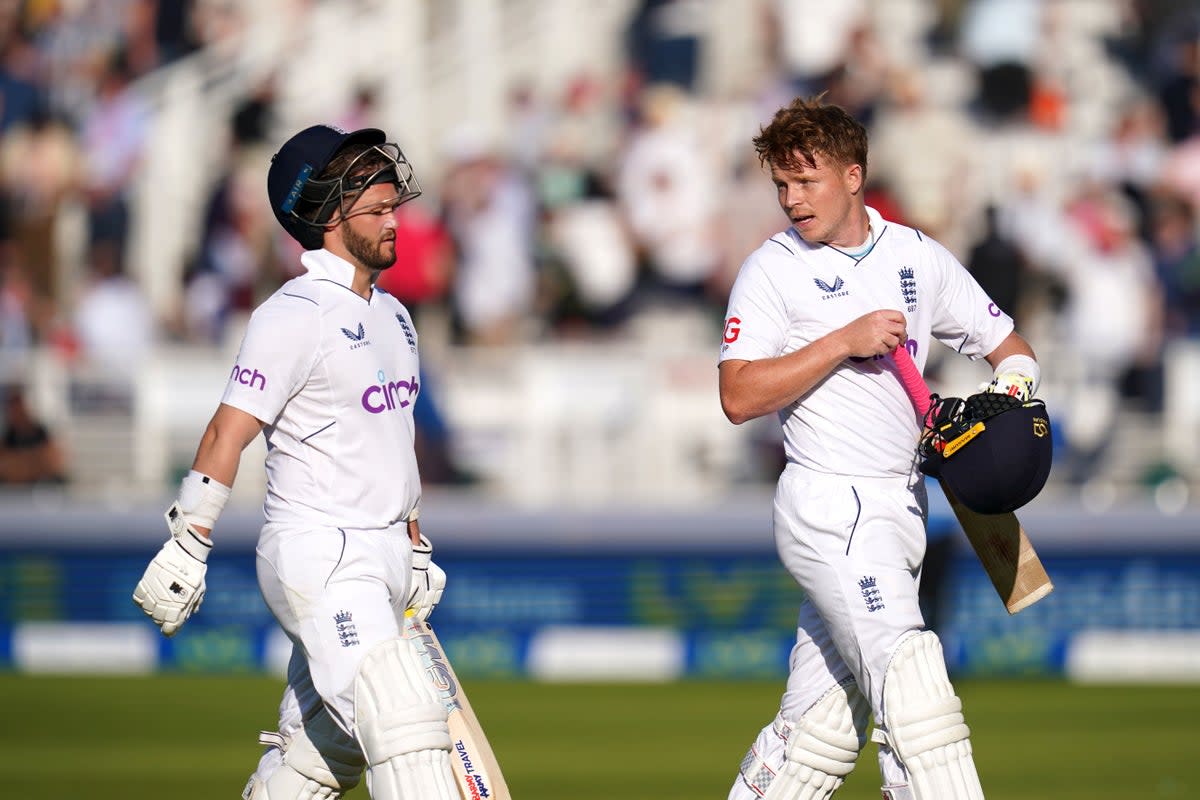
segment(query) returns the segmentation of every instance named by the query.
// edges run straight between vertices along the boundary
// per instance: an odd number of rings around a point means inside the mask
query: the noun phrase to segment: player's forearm
[[[181,488],[181,500],[189,500],[188,481],[198,479],[210,487],[209,480],[216,482],[215,489],[226,497],[236,477],[242,451],[261,432],[262,424],[251,415],[227,405],[222,404],[208,425],[198,447],[192,468],[192,473]],[[211,526],[199,520],[188,520],[202,533],[207,535]],[[215,509],[209,505],[209,512],[203,516],[215,518],[224,502],[222,498]],[[203,490],[199,499],[203,500]]]
[[[807,393],[850,354],[839,337],[826,336],[796,351],[782,356],[752,361],[727,362],[721,366],[720,392],[723,411],[731,422],[737,424],[781,410]]]
[[[1016,355],[1023,355],[1037,360],[1033,349],[1023,337],[1014,331],[1008,335],[1004,341],[994,350],[984,358],[994,370],[1004,359]]]
[[[235,479],[240,461],[240,456],[245,444],[225,429],[220,426],[215,417],[206,430],[200,442],[192,468],[227,486],[232,486]]]

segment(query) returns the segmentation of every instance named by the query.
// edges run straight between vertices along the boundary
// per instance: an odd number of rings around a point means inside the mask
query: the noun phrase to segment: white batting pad
[[[355,726],[358,739],[366,756],[368,789],[373,800],[460,800],[449,759],[451,743],[447,722],[447,711],[437,694],[411,642],[402,638],[394,638],[377,645],[364,658],[354,684]]]
[[[947,674],[943,652],[937,636],[931,631],[922,631],[904,640],[898,647],[885,674],[883,693],[883,708],[887,727],[877,727],[875,739],[891,747],[908,772],[913,800],[983,800],[984,796],[973,760],[968,728],[964,720],[961,701],[955,693]]]
[[[845,686],[838,686],[827,693],[794,723],[787,735],[784,761],[777,774],[771,775],[767,764],[760,765],[755,781],[764,791],[764,800],[826,800],[840,787],[855,765],[859,752],[865,744],[869,705],[854,683]],[[748,765],[743,763],[743,775]]]
[[[259,739],[260,743],[277,748],[282,755],[281,762],[265,780],[261,779],[262,768],[252,777],[243,794],[244,800],[337,800],[344,793],[358,784],[365,764],[363,755],[355,741],[336,725],[330,715],[322,708],[317,715],[298,730],[289,735],[264,731]]]

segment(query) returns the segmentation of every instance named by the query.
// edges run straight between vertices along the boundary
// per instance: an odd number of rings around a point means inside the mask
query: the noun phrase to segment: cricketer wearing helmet
[[[919,231],[887,220],[863,201],[867,161],[866,130],[844,110],[817,100],[798,99],[778,111],[753,142],[770,175],[791,227],[769,239],[745,260],[732,287],[720,360],[720,398],[727,417],[735,423],[775,413],[783,428],[787,463],[775,489],[773,529],[781,561],[804,590],[787,684],[776,717],[762,729],[746,756],[729,795],[731,800],[818,800],[832,796],[854,766],[867,737],[868,717],[874,716],[884,797],[894,800],[976,800],[983,797],[960,700],[948,678],[940,641],[924,624],[918,602],[918,585],[924,553],[927,500],[913,449],[921,428],[887,354],[905,342],[921,367],[935,339],[971,359],[986,359],[996,372],[988,391],[1030,397],[1040,377],[1031,347],[948,250]]]
[[[417,338],[408,309],[373,283],[395,260],[395,208],[420,192],[404,153],[377,128],[348,132],[319,124],[294,135],[274,155],[268,174],[268,198],[278,221],[303,247],[304,274],[287,282],[253,312],[219,407],[200,442],[192,468],[167,514],[171,536],[147,569],[133,597],[169,637],[201,606],[210,533],[229,495],[243,448],[261,432],[267,439],[265,519],[256,550],[259,585],[268,606],[294,645],[277,730],[259,737],[267,747],[243,794],[249,800],[336,798],[358,783],[365,768],[370,795],[377,800],[458,800],[450,765],[447,714],[411,643],[400,634],[406,608],[425,618],[440,599],[446,576],[431,562],[431,548],[417,521],[421,490],[414,448],[413,406],[420,394]]]

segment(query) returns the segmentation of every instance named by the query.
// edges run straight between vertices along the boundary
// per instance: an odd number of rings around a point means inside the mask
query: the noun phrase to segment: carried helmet
[[[383,182],[395,184],[398,192],[396,205],[419,196],[421,192],[410,165],[398,145],[386,141],[386,135],[381,129],[369,128],[348,132],[329,125],[314,125],[298,133],[288,140],[272,158],[267,181],[268,194],[273,213],[283,228],[308,251],[323,247],[324,228],[337,210],[346,211],[353,198],[373,184]],[[324,174],[337,155],[348,147],[363,144],[363,152],[335,175]],[[373,168],[363,169],[369,163]]]
[[[921,471],[938,479],[968,508],[978,513],[997,514],[1013,511],[1031,501],[1045,486],[1052,464],[1052,439],[1050,421],[1043,401],[1036,399],[1024,402],[1008,395],[984,392],[973,395],[964,400],[957,398],[936,398],[927,418],[928,426],[920,446]]]

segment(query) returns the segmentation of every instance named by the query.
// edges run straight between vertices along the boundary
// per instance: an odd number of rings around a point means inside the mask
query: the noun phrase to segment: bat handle
[[[929,410],[931,403],[931,393],[921,374],[906,347],[902,345],[894,350],[892,354],[898,377],[920,418],[924,420]]]

